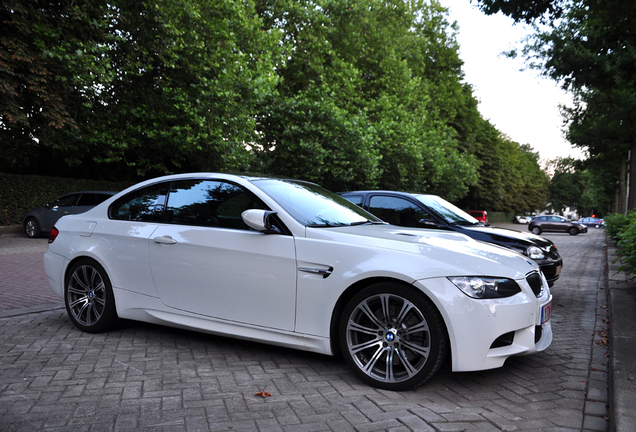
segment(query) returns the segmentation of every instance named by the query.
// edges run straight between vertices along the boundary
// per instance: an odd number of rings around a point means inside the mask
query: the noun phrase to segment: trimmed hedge
[[[32,209],[41,206],[66,193],[84,190],[95,190],[120,191],[134,184],[134,182],[111,182],[64,178],[16,175],[0,173],[0,226],[14,226],[21,225],[21,218],[23,214]]]

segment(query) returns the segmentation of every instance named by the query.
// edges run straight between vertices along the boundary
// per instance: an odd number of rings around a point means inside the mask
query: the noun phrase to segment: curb
[[[0,226],[0,235],[5,234],[17,234],[22,233],[22,226]]]
[[[624,272],[620,270],[620,263],[613,263],[617,249],[615,244],[608,237],[607,246],[607,295],[610,321],[609,366],[609,432],[636,432],[636,312],[636,283]]]

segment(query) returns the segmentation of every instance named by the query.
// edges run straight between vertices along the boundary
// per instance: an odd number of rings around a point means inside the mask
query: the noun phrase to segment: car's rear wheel
[[[41,237],[41,231],[40,226],[37,220],[36,219],[31,217],[27,219],[24,225],[25,234],[29,237],[32,238]]]
[[[448,348],[448,337],[442,317],[436,307],[422,292],[399,283],[377,283],[364,289],[351,299],[345,308],[339,326],[339,338],[342,353],[354,373],[363,381],[375,387],[390,390],[406,390],[420,385],[434,375],[444,362]]]
[[[577,228],[573,227],[571,227],[570,229],[569,227],[568,233],[571,235],[577,235],[579,232]]]
[[[94,333],[105,331],[113,327],[118,320],[116,312],[114,297],[111,283],[103,267],[92,259],[82,259],[71,265],[66,278],[64,300],[69,317],[75,326],[84,331]]]
[[[532,228],[532,233],[536,235],[540,235],[542,232],[541,228],[536,226]]]

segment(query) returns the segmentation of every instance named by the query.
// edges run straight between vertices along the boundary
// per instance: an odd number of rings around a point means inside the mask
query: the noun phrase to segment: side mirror
[[[264,233],[277,233],[280,231],[274,227],[271,222],[272,217],[277,214],[277,212],[262,210],[254,209],[244,211],[241,215],[244,222],[251,228]]]
[[[422,219],[417,223],[423,228],[439,228],[439,225],[435,222]]]

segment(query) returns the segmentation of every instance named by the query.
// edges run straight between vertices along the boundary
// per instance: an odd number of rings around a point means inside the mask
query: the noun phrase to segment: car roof
[[[361,194],[365,195],[371,193],[378,193],[389,194],[409,196],[413,197],[416,196],[436,196],[438,195],[431,194],[411,192],[398,191],[388,190],[362,190],[360,191],[353,191],[339,192],[340,195],[350,195]]]

